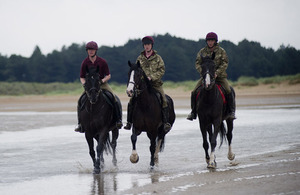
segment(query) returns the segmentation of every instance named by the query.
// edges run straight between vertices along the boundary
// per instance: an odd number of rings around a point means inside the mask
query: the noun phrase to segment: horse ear
[[[215,52],[212,53],[212,58],[210,59],[214,60],[215,56]]]
[[[140,67],[140,61],[138,59],[137,64],[137,66]]]
[[[128,66],[131,68],[133,64],[132,64],[130,60],[128,60]]]
[[[96,73],[99,73],[99,66],[97,66]]]

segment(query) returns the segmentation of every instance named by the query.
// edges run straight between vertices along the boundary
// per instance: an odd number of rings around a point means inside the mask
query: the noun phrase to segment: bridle
[[[202,75],[203,79],[202,83],[204,84],[204,89],[208,90],[212,89],[212,86],[214,86],[216,80],[215,79],[215,75],[213,75],[213,74],[209,69],[208,67],[207,69]],[[210,79],[209,77],[209,81],[207,77],[209,74]],[[206,83],[209,82],[208,84]]]
[[[129,81],[128,84],[131,84],[129,83],[133,84],[133,96],[137,97],[139,95],[143,93],[147,88],[147,86],[145,85],[140,85],[138,82],[137,84],[134,78],[134,81]],[[140,69],[134,70],[134,69],[130,72],[134,71],[135,73],[139,71],[139,74],[141,71],[142,75],[138,74],[137,76],[140,76],[140,82],[146,82],[144,78],[146,77],[146,76],[142,69]],[[144,86],[145,87],[141,89],[140,86]],[[136,78],[136,75],[135,76]]]
[[[101,82],[99,81],[98,80],[99,86],[99,88],[95,87],[95,84],[97,83],[93,83],[93,85],[90,89],[86,90],[85,91],[86,94],[91,104],[95,104],[97,102],[99,95],[102,91],[101,87],[100,89]],[[91,95],[93,91],[97,92],[95,93],[96,95],[96,99],[95,97],[96,101],[94,102],[92,101],[92,97]],[[88,81],[88,79],[94,80],[94,75],[93,75],[89,78],[85,80]],[[96,76],[98,76],[97,74]]]

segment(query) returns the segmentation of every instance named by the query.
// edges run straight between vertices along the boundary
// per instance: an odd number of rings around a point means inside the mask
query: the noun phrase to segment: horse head
[[[215,72],[216,70],[214,61],[213,61],[215,56],[213,52],[213,54],[212,57],[207,56],[205,57],[201,56],[202,60],[201,67],[202,71],[202,75],[204,87],[204,89],[209,90],[214,86],[215,82]]]
[[[85,93],[86,93],[91,104],[95,104],[97,102],[99,95],[101,92],[100,85],[101,85],[100,81],[99,72],[99,67],[98,65],[96,70],[93,68],[88,68],[86,69],[86,73],[85,80],[86,78],[85,89]]]
[[[148,87],[150,82],[148,79],[148,78],[142,69],[138,60],[136,64],[134,64],[129,61],[128,60],[128,64],[130,68],[128,75],[127,89],[126,91],[128,96],[131,97],[135,95],[137,95],[136,96],[142,92]]]

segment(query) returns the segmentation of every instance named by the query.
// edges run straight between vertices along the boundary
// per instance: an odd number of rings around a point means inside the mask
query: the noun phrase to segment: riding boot
[[[195,119],[196,119],[197,116],[196,111],[196,99],[195,95],[196,97],[196,92],[192,92],[191,95],[191,107],[192,111],[191,112],[188,116],[187,119],[193,121]]]
[[[116,101],[115,100],[114,109],[116,121],[116,127],[119,129],[121,129],[123,125],[122,122],[122,110],[121,110],[118,102]]]
[[[170,108],[166,107],[162,109],[162,119],[164,120],[162,120],[164,124],[164,129],[165,133],[168,133],[169,132],[171,128],[171,124],[168,122],[169,116],[169,109]]]
[[[123,128],[129,130],[130,130],[132,125],[132,100],[130,100],[128,104],[127,111],[127,123],[125,127]]]
[[[234,96],[233,91],[231,93],[227,95],[228,109],[228,119],[232,119],[232,120],[236,119],[235,114],[236,105]]]
[[[80,112],[81,106],[80,105],[80,101],[81,97],[78,102],[77,111],[78,125],[75,129],[74,131],[76,132],[83,133],[84,133],[84,131],[81,125],[80,120],[79,114]]]

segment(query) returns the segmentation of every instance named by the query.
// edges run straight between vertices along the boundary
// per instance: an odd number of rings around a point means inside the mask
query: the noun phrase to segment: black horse
[[[233,126],[233,119],[228,119],[226,118],[227,110],[224,97],[221,96],[225,92],[221,92],[221,88],[216,84],[215,75],[215,64],[213,60],[214,56],[212,58],[208,57],[202,57],[202,65],[201,63],[203,83],[197,96],[197,112],[199,119],[200,128],[202,133],[203,141],[203,147],[205,151],[207,166],[209,168],[216,168],[215,153],[215,148],[217,144],[217,136],[220,131],[220,138],[221,142],[220,147],[224,141],[222,140],[227,138],[229,147],[228,154],[228,159],[233,160],[236,156],[232,153],[231,146]],[[211,149],[211,154],[208,153],[209,145],[207,139],[207,134],[208,132]],[[223,120],[226,120],[227,126],[227,135],[226,130]],[[233,90],[233,88],[230,89]]]
[[[116,156],[116,151],[117,141],[119,134],[119,130],[116,126],[116,120],[114,117],[112,103],[109,102],[104,90],[100,89],[99,66],[97,70],[93,69],[87,70],[85,87],[85,93],[87,97],[87,100],[84,104],[84,108],[82,108],[79,114],[80,119],[82,127],[85,131],[85,135],[87,142],[89,146],[89,153],[93,161],[94,165],[94,173],[99,174],[104,164],[103,151],[111,153],[111,147],[112,151],[113,158],[112,163],[116,166],[117,161]],[[97,156],[95,156],[94,143],[94,138],[97,142]],[[109,132],[112,131],[112,140],[110,143],[110,137]],[[120,109],[121,105],[119,99],[118,98]]]
[[[152,86],[150,82],[141,67],[139,61],[137,64],[133,64],[129,61],[128,63],[130,67],[128,75],[129,79],[128,80],[127,94],[130,96],[134,96],[132,102],[133,100],[133,108],[132,123],[133,125],[131,138],[132,146],[132,153],[130,159],[132,163],[137,163],[139,159],[136,149],[137,136],[141,134],[141,132],[146,132],[148,137],[150,140],[150,147],[151,157],[150,164],[151,168],[158,164],[158,152],[162,151],[164,147],[164,140],[166,134],[163,127],[161,101],[159,96]],[[172,126],[175,120],[175,115],[173,101],[170,97],[166,95],[168,102],[169,116],[168,121]]]

